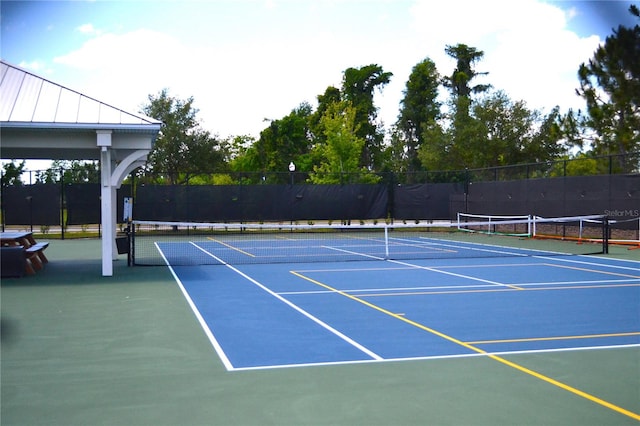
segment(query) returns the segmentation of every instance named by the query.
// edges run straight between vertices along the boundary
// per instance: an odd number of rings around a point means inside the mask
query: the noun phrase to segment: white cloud
[[[103,32],[93,27],[93,26],[90,22],[86,24],[80,25],[76,30],[81,33],[83,34],[92,35],[98,35],[102,33]]]
[[[33,72],[41,75],[46,74],[51,74],[52,72],[51,68],[47,66],[45,62],[36,60],[31,62],[23,61],[18,64],[18,66],[26,70],[29,70]]]
[[[156,93],[165,87],[170,87],[177,83],[190,81],[193,73],[202,67],[197,54],[168,35],[148,30],[139,30],[121,35],[107,34],[92,38],[84,43],[80,48],[65,55],[54,58],[54,62],[74,70],[80,70],[82,75],[79,80],[67,84],[83,93],[132,112],[137,112],[140,105],[146,101],[148,94]]]
[[[464,43],[485,51],[485,57],[477,66],[478,71],[490,71],[486,81],[507,92],[513,100],[526,100],[530,107],[548,110],[557,104],[564,108],[581,106],[581,100],[574,95],[578,65],[588,60],[599,43],[598,37],[580,38],[566,29],[567,18],[559,8],[532,0],[483,1],[463,0],[454,3],[418,1],[409,9],[411,20],[397,31],[386,31],[395,38],[373,34],[355,35],[347,29],[338,29],[313,22],[316,30],[290,35],[285,31],[272,34],[248,34],[248,41],[239,42],[203,35],[201,42],[189,43],[165,32],[141,29],[120,34],[99,33],[89,23],[79,28],[92,37],[75,50],[54,59],[61,75],[73,75],[74,81],[59,81],[92,97],[136,113],[149,95],[168,87],[171,95],[183,98],[193,96],[205,128],[222,136],[242,134],[258,135],[265,126],[263,118],[280,119],[303,101],[313,102],[330,85],[340,86],[343,69],[376,63],[394,74],[391,82],[375,100],[380,107],[379,117],[389,126],[395,121],[404,88],[412,67],[427,56],[435,61],[441,74],[448,75],[456,64],[444,52],[445,46]],[[309,5],[313,9],[336,6],[331,1]],[[384,26],[397,16],[385,14]],[[389,2],[389,13],[401,3]]]
[[[339,67],[329,59],[330,52],[322,53],[323,46],[331,36],[327,35],[321,39],[293,41],[285,46],[267,39],[248,44],[230,44],[207,46],[187,46],[171,36],[150,30],[140,30],[120,35],[106,34],[88,40],[79,49],[54,59],[55,63],[82,71],[83,77],[67,85],[88,95],[121,108],[137,112],[141,104],[145,103],[149,94],[155,94],[167,87],[172,95],[184,99],[193,95],[204,126],[222,136],[247,133],[257,135],[264,127],[263,118],[277,119],[285,115],[304,101],[312,102],[329,84],[339,84],[343,64],[348,62],[346,58],[338,59]]]
[[[476,66],[477,71],[488,71],[489,75],[482,81],[490,83],[497,89],[504,89],[513,100],[525,100],[531,108],[548,110],[558,104],[563,108],[580,108],[583,102],[575,96],[573,88],[577,85],[577,71],[580,63],[587,61],[592,55],[600,41],[597,37],[581,38],[567,30],[567,17],[562,10],[552,5],[532,0],[488,0],[484,1],[462,0],[455,3],[455,8],[444,2],[417,2],[413,9],[414,27],[425,43],[435,50],[439,47],[442,51],[432,56],[442,74],[449,74],[456,64],[443,53],[445,44],[465,43],[485,52],[484,58]]]
[[[568,9],[566,13],[567,18],[569,21],[579,16],[580,14],[580,13],[576,7],[571,7],[573,8]]]

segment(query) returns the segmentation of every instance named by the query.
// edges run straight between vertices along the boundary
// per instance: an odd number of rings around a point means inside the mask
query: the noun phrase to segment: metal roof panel
[[[42,122],[58,123],[108,125],[158,125],[162,122],[140,114],[130,113],[50,81],[0,60],[1,67],[0,72],[0,122],[8,123],[15,122]]]
[[[54,122],[59,98],[60,96],[61,88],[47,81],[43,81],[37,105],[35,107],[33,115],[30,121],[37,122]]]
[[[10,120],[17,121],[31,121],[33,117],[42,85],[43,81],[42,80],[30,75],[26,75],[22,83],[20,90],[10,117]]]
[[[2,81],[0,83],[0,92],[2,95],[0,98],[0,121],[10,121],[11,114],[17,99],[24,76],[20,71],[12,68],[9,68],[4,74]]]

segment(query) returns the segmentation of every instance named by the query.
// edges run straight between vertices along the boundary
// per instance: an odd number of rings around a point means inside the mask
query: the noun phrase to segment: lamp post
[[[290,174],[291,185],[293,185],[294,181],[294,173],[296,169],[296,167],[292,160],[288,166],[288,167]]]
[[[296,169],[296,167],[292,160],[288,166],[288,168],[290,173],[291,191],[292,195],[290,209],[291,224],[293,224],[293,217],[294,197],[293,185],[294,183],[294,173]]]

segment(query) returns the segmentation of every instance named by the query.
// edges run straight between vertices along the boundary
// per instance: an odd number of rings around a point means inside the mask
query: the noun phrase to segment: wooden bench
[[[29,261],[34,270],[38,270],[42,269],[44,263],[48,263],[48,260],[44,254],[44,250],[49,246],[49,242],[39,242],[25,249],[24,252],[26,257]]]

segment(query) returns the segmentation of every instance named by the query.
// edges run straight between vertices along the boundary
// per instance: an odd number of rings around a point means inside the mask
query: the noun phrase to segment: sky
[[[512,100],[524,100],[529,108],[548,113],[556,104],[563,110],[584,108],[583,100],[575,94],[578,66],[589,60],[600,43],[621,24],[630,27],[638,23],[628,11],[630,1],[454,0],[262,0],[12,1],[0,1],[0,52],[2,59],[69,88],[129,112],[139,112],[150,96],[166,88],[170,95],[183,100],[193,96],[202,128],[222,138],[237,135],[259,136],[270,120],[283,118],[304,101],[316,107],[318,95],[331,85],[340,87],[343,70],[375,63],[394,76],[374,98],[386,130],[396,121],[402,95],[412,67],[428,57],[434,61],[441,75],[450,75],[456,63],[445,54],[445,46],[463,43],[483,51],[485,56],[476,66],[477,71],[490,73],[477,83],[491,83],[495,89],[504,90]]]

